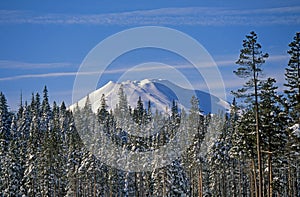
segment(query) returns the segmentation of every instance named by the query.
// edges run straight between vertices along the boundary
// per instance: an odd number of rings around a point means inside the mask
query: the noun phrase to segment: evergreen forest
[[[204,114],[199,107],[200,100],[195,97],[190,98],[191,108],[187,111],[179,109],[177,101],[173,101],[169,114],[152,110],[150,101],[137,100],[136,106],[129,106],[122,86],[118,91],[119,101],[116,106],[107,106],[106,96],[102,95],[100,107],[96,113],[92,111],[91,103],[87,100],[83,108],[77,107],[71,111],[65,104],[49,103],[49,94],[46,86],[41,94],[33,93],[30,101],[23,101],[21,96],[19,107],[15,112],[10,110],[4,93],[0,92],[0,196],[41,197],[50,196],[90,197],[103,196],[107,197],[124,196],[181,196],[202,197],[206,196],[223,197],[264,197],[300,197],[300,33],[296,33],[289,44],[289,60],[286,65],[277,65],[285,68],[285,83],[282,91],[278,89],[275,78],[264,76],[263,69],[269,57],[268,53],[264,52],[255,32],[250,32],[243,41],[236,64],[235,76],[244,79],[244,85],[232,92],[234,99],[230,102],[231,110],[214,114]],[[112,143],[123,151],[142,152],[154,151],[170,143],[177,133],[188,136],[192,143],[170,162],[163,166],[159,165],[159,158],[150,160],[153,169],[146,171],[125,170],[135,165],[136,160],[127,162],[128,166],[121,169],[102,160],[108,154],[114,155],[113,150],[107,150],[107,144]],[[153,134],[133,135],[130,131],[137,133],[154,129],[159,131]],[[98,151],[97,155],[84,144],[88,142]],[[170,147],[176,151],[178,147]]]

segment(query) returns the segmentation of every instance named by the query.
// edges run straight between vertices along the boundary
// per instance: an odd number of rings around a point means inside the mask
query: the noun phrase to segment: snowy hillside
[[[153,80],[145,79],[141,81],[127,81],[120,83],[115,83],[111,81],[102,87],[89,94],[89,99],[92,105],[92,108],[95,113],[100,106],[100,99],[103,93],[105,95],[107,103],[109,109],[114,108],[118,102],[118,91],[122,83],[124,91],[127,96],[128,104],[133,108],[135,107],[140,95],[144,103],[144,106],[147,107],[147,103],[150,99],[151,105],[152,110],[158,109],[158,111],[165,112],[167,108],[169,112],[172,105],[172,101],[174,100],[178,102],[179,109],[184,108],[188,111],[190,104],[190,99],[195,93],[200,102],[200,109],[205,112],[203,113],[216,112],[219,110],[229,110],[229,104],[222,100],[205,92],[199,90],[195,90],[197,91],[182,88],[169,81],[165,80]],[[78,102],[79,107],[83,107],[86,101],[86,97]],[[69,107],[73,109],[78,104],[76,103]],[[213,104],[214,108],[212,112],[211,104]]]

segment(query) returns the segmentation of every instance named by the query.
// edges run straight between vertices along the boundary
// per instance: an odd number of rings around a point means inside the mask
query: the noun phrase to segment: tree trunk
[[[291,197],[292,197],[292,177],[291,166],[290,161],[291,163],[289,156],[288,159],[288,196]]]
[[[269,136],[269,146],[268,150],[269,148],[268,155],[268,169],[269,175],[268,190],[268,197],[272,197],[273,193],[273,180],[272,165],[272,154],[270,144],[271,146],[271,136]]]
[[[300,76],[300,55],[298,50],[297,53],[297,66],[298,76],[297,76],[299,80]],[[300,83],[298,79],[298,92],[297,99],[298,105],[300,105]],[[296,35],[298,39],[300,38],[300,34],[299,31]],[[296,120],[299,124],[300,122],[300,117],[298,117],[298,120]]]
[[[253,172],[251,172],[250,175],[250,184],[251,188],[250,193],[251,197],[254,197],[255,194],[254,189],[255,191],[254,187],[255,189],[254,181]]]
[[[138,182],[137,178],[138,180],[137,172],[133,173],[135,174],[135,196],[139,197],[137,196],[139,196],[139,194],[138,191],[139,193],[138,188]]]
[[[222,171],[223,171],[221,179],[221,181],[222,195],[220,195],[224,197],[226,194],[225,182],[225,178],[226,172],[225,174],[224,166],[222,166]]]
[[[242,169],[241,164],[241,162],[239,161],[238,160],[239,164],[239,182],[238,180],[239,184],[238,183],[239,189],[238,188],[239,193],[238,191],[239,195],[237,196],[242,196],[242,179],[241,175],[242,177],[242,172],[241,167]]]
[[[272,153],[270,152],[268,154],[268,170],[269,174],[268,189],[268,197],[272,197],[273,189],[272,185],[273,181],[272,168]],[[270,151],[270,149],[268,150]]]
[[[202,169],[202,164],[200,164],[199,172],[199,176],[198,179],[199,177],[198,184],[198,197],[203,197],[203,190],[202,192],[203,188],[203,184]]]
[[[297,194],[297,162],[296,164],[297,159],[293,164],[294,168],[293,174],[294,172],[293,181],[293,193],[294,197],[298,197]]]
[[[166,183],[165,176],[165,169],[163,172],[163,197],[167,196],[166,195],[166,184],[165,181]]]
[[[254,186],[254,192],[252,189],[252,193],[253,191],[256,197],[258,196],[257,184],[256,173],[255,162],[253,157],[251,162],[252,168],[253,180]]]
[[[113,190],[112,192],[113,188],[112,189],[113,186],[111,180],[110,181],[110,187],[109,196],[112,197],[113,197]]]
[[[299,196],[300,195],[299,191],[300,193],[300,177],[299,162],[299,158],[297,163],[296,161],[296,175],[295,180],[296,178],[295,183],[295,188],[296,186],[295,191],[295,196]]]
[[[255,50],[254,52],[255,47],[253,45],[252,47],[252,57],[253,75],[254,87],[255,105],[255,113],[256,131],[256,138],[257,150],[258,168],[258,181],[259,179],[258,188],[258,195],[259,197],[263,197],[262,194],[263,187],[262,178],[262,172],[261,155],[260,138],[260,134],[259,127],[260,129],[259,120],[259,115],[258,96],[258,83],[255,59]]]
[[[232,164],[231,175],[233,187],[232,196],[234,197],[238,196],[237,195],[236,196],[237,192],[236,177],[235,164],[235,162],[236,162],[234,158],[232,161]]]
[[[96,184],[97,182],[96,177],[96,173],[94,173],[94,184],[93,191],[94,195],[92,196],[96,197],[96,192],[97,194],[96,190],[97,192],[96,188]]]
[[[189,167],[189,180],[191,180],[190,188],[191,196],[194,196],[194,193],[192,185],[193,185],[192,172],[191,167]]]

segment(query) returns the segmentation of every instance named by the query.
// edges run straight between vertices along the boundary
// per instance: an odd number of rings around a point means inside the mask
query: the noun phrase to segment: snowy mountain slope
[[[100,106],[100,99],[103,93],[106,96],[107,104],[109,109],[114,108],[118,102],[118,92],[122,83],[124,91],[127,96],[128,104],[134,109],[140,95],[146,109],[147,103],[150,99],[152,110],[159,109],[157,111],[166,112],[166,110],[170,111],[172,105],[172,101],[176,100],[180,109],[184,107],[187,112],[190,106],[190,100],[193,95],[196,95],[200,102],[200,108],[205,114],[210,112],[214,113],[220,110],[229,110],[229,105],[226,101],[220,100],[220,99],[205,92],[198,90],[191,90],[180,87],[169,81],[165,80],[153,80],[145,79],[141,81],[127,81],[120,83],[115,83],[111,81],[102,87],[89,94],[89,99],[92,105],[92,108],[95,113]],[[83,107],[86,101],[87,96],[78,102],[69,107],[73,110],[78,103],[78,107]],[[214,105],[213,111],[212,112],[211,104]]]

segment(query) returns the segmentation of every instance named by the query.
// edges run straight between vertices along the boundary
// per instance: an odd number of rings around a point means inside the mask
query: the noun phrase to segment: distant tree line
[[[256,32],[250,32],[243,41],[243,45],[236,63],[239,67],[233,72],[246,80],[244,86],[232,93],[236,98],[232,101],[230,112],[221,112],[217,114],[203,114],[199,108],[199,100],[195,97],[191,97],[191,108],[187,111],[178,108],[177,102],[173,101],[170,114],[154,111],[151,107],[151,101],[144,102],[139,97],[136,106],[129,106],[122,85],[118,93],[119,100],[117,105],[108,110],[106,98],[102,94],[100,108],[94,114],[88,96],[83,108],[76,107],[73,111],[68,110],[64,103],[59,106],[56,102],[49,104],[47,88],[45,86],[42,97],[39,93],[33,94],[30,103],[21,101],[17,112],[10,112],[4,93],[0,93],[0,196],[150,196],[234,196],[269,197],[276,196],[296,197],[300,195],[300,36],[298,32],[289,46],[290,59],[285,72],[286,82],[283,96],[279,94],[275,78],[263,78],[262,67],[269,55],[262,52],[262,47],[257,41]],[[185,134],[191,134],[192,143],[181,155],[170,163],[162,167],[158,165],[159,161],[155,159],[151,161],[154,167],[151,171],[127,171],[116,168],[101,161],[101,151],[105,152],[105,145],[108,140],[124,150],[136,152],[154,151],[168,144],[178,132]],[[100,158],[95,156],[83,143],[89,141],[100,153]],[[157,130],[156,134],[133,135],[130,131],[138,132]]]

